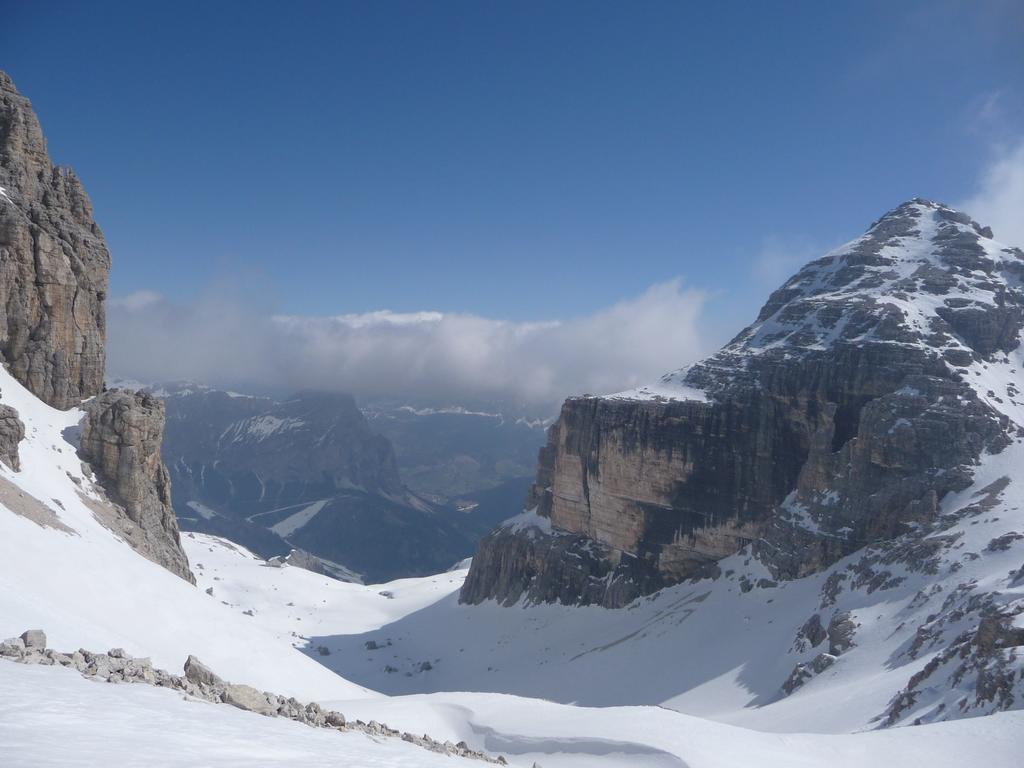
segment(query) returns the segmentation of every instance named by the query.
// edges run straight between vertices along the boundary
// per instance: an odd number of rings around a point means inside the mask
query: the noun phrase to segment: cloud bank
[[[957,206],[982,224],[991,226],[996,239],[1006,244],[1024,248],[1024,139],[997,149],[995,160],[982,174],[975,194]]]
[[[347,391],[362,399],[410,399],[457,403],[498,399],[551,408],[569,394],[613,392],[647,382],[710,351],[701,323],[706,296],[676,280],[653,286],[640,295],[585,317],[554,322],[513,322],[468,314],[375,312],[324,317],[277,316],[237,296],[214,291],[188,304],[176,304],[148,290],[108,302],[108,374],[150,382],[188,379],[250,391],[286,392],[307,389]]]

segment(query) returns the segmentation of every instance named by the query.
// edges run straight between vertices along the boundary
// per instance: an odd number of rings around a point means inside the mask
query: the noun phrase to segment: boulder
[[[238,708],[268,716],[277,714],[276,708],[272,706],[266,694],[250,686],[242,684],[232,684],[225,687],[222,700]]]
[[[224,681],[215,674],[193,655],[189,655],[184,666],[185,678],[189,681],[196,685],[202,685],[221,688],[225,685]]]
[[[21,656],[25,651],[25,643],[20,637],[3,640],[0,644],[0,656],[15,657]]]
[[[26,649],[41,651],[45,650],[47,641],[44,630],[29,630],[23,633],[20,638],[24,643]]]
[[[325,718],[326,724],[331,727],[345,727],[347,722],[345,716],[340,712],[331,710],[326,713]]]

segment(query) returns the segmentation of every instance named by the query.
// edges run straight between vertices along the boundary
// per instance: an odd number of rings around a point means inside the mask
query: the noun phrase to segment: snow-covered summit
[[[770,297],[754,321],[719,352],[697,364],[668,374],[657,384],[618,394],[612,398],[707,400],[750,371],[756,357],[772,360],[832,352],[841,346],[885,344],[921,353],[958,373],[967,375],[975,362],[997,362],[1015,349],[1024,320],[1024,250],[996,241],[991,230],[962,213],[939,203],[917,198],[900,205],[880,218],[861,236],[803,267]]]
[[[985,355],[1016,346],[1014,328],[1019,329],[1020,279],[1024,269],[1024,252],[993,240],[991,231],[964,214],[937,203],[916,199],[894,209],[874,223],[864,235],[805,266],[770,297],[755,322],[726,348],[756,353],[782,346],[794,348],[826,348],[835,344],[871,341],[924,344],[938,351],[964,350]],[[997,308],[1005,310],[984,329],[967,327],[966,321],[958,322],[968,309],[973,313],[989,313]]]

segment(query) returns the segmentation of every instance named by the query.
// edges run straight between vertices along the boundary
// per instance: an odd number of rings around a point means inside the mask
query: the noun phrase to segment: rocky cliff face
[[[867,544],[889,538],[935,516],[939,499],[968,485],[980,454],[1001,451],[1016,428],[1018,349],[1024,318],[1024,252],[994,242],[991,232],[963,214],[929,201],[913,200],[888,213],[859,238],[805,267],[771,296],[755,322],[712,358],[667,376],[656,385],[609,397],[570,398],[552,429],[528,503],[543,524],[500,528],[483,541],[461,596],[464,602],[532,600],[595,603],[615,607],[671,583],[716,572],[716,561],[749,545],[780,579],[815,572]]]
[[[28,100],[18,93],[9,77],[0,71],[0,354],[11,373],[41,400],[64,410],[102,391],[105,357],[105,301],[110,258],[102,233],[94,221],[91,204],[76,176],[70,170],[52,166],[40,126]]]
[[[175,517],[170,505],[170,484],[159,454],[164,422],[163,405],[150,397],[123,392],[103,392],[105,356],[105,301],[111,260],[102,233],[93,219],[91,203],[78,179],[70,170],[52,166],[38,121],[28,100],[18,93],[9,77],[0,71],[0,357],[10,373],[34,395],[55,408],[70,409],[90,397],[81,434],[80,455],[92,465],[115,506],[96,503],[96,515],[143,554],[184,578],[193,581],[178,535]],[[25,433],[15,409],[0,405],[0,460],[15,470],[20,469],[18,446]]]
[[[119,532],[142,554],[190,582],[195,583],[181,544],[177,521],[172,507],[170,477],[159,456],[165,421],[163,401],[144,393],[125,390],[108,390],[88,403],[80,437],[79,455],[92,466],[111,500],[125,515],[107,524],[116,523]]]

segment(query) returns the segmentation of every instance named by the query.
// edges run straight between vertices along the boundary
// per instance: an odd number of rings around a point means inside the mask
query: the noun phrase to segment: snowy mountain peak
[[[1017,348],[1024,321],[1024,251],[994,240],[991,231],[966,214],[934,202],[914,198],[877,219],[863,235],[806,265],[770,296],[754,323],[746,328],[718,353],[694,366],[668,374],[657,387],[647,389],[669,399],[699,399],[692,391],[719,393],[740,378],[749,383],[751,360],[764,356],[769,360],[830,354],[840,347],[885,345],[913,351],[927,368],[938,362],[947,372],[970,379],[991,365],[1001,363]],[[986,396],[990,386],[979,391]]]
[[[1019,320],[1010,328],[1000,322],[994,338],[972,338],[972,333],[961,334],[948,316],[969,308],[978,313],[1012,304],[1016,320],[1020,313],[1020,278],[1024,264],[1024,252],[992,240],[991,232],[962,213],[934,203],[915,199],[894,209],[873,224],[864,235],[805,266],[770,297],[754,323],[733,341],[752,351],[762,351],[782,344],[792,347],[826,346],[842,341],[924,342],[937,350],[949,346],[973,349],[986,356],[997,348],[1014,347]]]

